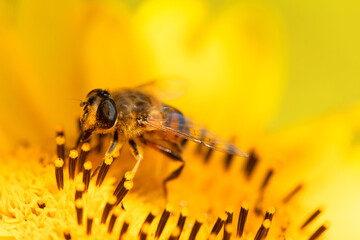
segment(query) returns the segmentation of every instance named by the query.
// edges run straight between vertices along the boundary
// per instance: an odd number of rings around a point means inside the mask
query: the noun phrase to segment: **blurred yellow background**
[[[296,171],[301,168],[301,178],[312,183],[307,190],[304,204],[313,205],[323,202],[332,225],[326,239],[355,239],[360,236],[356,226],[355,216],[360,215],[360,193],[357,188],[360,183],[360,61],[359,1],[229,1],[153,1],[95,1],[65,0],[61,1],[29,0],[8,1],[2,0],[0,4],[0,149],[11,148],[16,141],[26,139],[35,144],[43,144],[52,140],[56,124],[63,124],[70,136],[76,131],[76,119],[81,113],[79,102],[92,88],[111,88],[132,87],[153,79],[181,79],[188,84],[187,92],[180,98],[170,102],[182,110],[187,115],[226,138],[236,135],[238,144],[246,151],[253,147],[262,148],[264,157],[270,160],[278,158]]]

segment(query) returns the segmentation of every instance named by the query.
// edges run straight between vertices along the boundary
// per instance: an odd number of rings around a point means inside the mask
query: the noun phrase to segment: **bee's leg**
[[[181,162],[183,164],[176,169],[167,177],[163,180],[163,189],[165,197],[166,202],[168,193],[166,185],[167,183],[168,182],[175,179],[179,177],[185,165],[185,162],[180,154],[171,149],[158,144],[144,139],[145,138],[141,138],[141,139],[143,142],[145,144],[159,151],[167,156],[172,160]],[[173,147],[176,147],[177,145],[176,146],[174,145]]]
[[[131,151],[137,162],[136,163],[132,170],[132,171],[135,175],[137,171],[141,161],[143,159],[143,155],[141,149],[132,138],[131,140],[130,138],[129,143]]]
[[[116,147],[118,143],[119,139],[118,137],[118,133],[116,130],[114,133],[112,142],[105,155],[105,158],[111,154]],[[101,166],[104,162],[104,159],[97,167],[92,174],[91,177],[92,178],[96,175],[99,170]]]

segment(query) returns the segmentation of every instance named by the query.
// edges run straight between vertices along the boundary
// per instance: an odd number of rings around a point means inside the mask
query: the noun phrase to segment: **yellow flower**
[[[349,126],[348,118],[357,119],[358,107],[307,123],[301,122],[289,127],[283,124],[291,118],[286,114],[288,95],[295,82],[284,83],[290,74],[288,68],[291,46],[286,37],[284,22],[276,6],[259,2],[255,3],[231,1],[221,4],[198,0],[192,1],[146,1],[132,4],[119,1],[25,1],[4,1],[0,3],[0,65],[2,112],[4,116],[0,120],[0,148],[2,155],[0,175],[0,237],[36,239],[62,239],[70,234],[73,239],[83,239],[91,231],[88,237],[95,239],[118,239],[125,222],[131,224],[126,232],[127,239],[134,239],[140,233],[155,236],[159,225],[166,224],[160,239],[166,239],[177,232],[175,228],[180,215],[188,212],[181,238],[187,239],[196,223],[202,223],[197,236],[201,239],[208,238],[216,221],[229,218],[223,213],[234,211],[233,227],[222,227],[235,237],[240,209],[250,209],[245,226],[244,236],[249,239],[261,239],[257,233],[270,227],[268,239],[291,237],[295,239],[309,237],[330,218],[336,231],[326,233],[329,239],[350,238],[357,235],[353,231],[342,232],[337,226],[345,227],[343,221],[348,215],[338,209],[348,210],[356,201],[347,199],[348,206],[341,208],[333,196],[340,189],[339,184],[349,184],[349,180],[342,178],[347,175],[355,178],[353,188],[358,181],[356,160],[344,163],[342,159],[356,159],[358,144],[354,130],[358,129],[355,119]],[[188,83],[188,90],[181,98],[168,102],[180,109],[187,115],[228,140],[235,136],[235,142],[246,152],[255,151],[250,160],[235,157],[227,171],[225,167],[225,154],[215,153],[204,163],[208,149],[203,149],[201,154],[195,153],[197,146],[191,143],[185,152],[186,166],[180,178],[168,184],[170,205],[166,212],[161,182],[177,165],[150,149],[146,149],[145,158],[134,181],[134,187],[124,198],[124,210],[119,205],[109,213],[106,224],[101,223],[107,202],[111,203],[114,187],[135,162],[126,147],[99,188],[93,179],[80,201],[74,201],[76,189],[83,180],[82,173],[76,175],[75,181],[69,180],[67,154],[75,142],[80,100],[93,88],[110,88],[132,87],[156,78],[166,79],[179,78]],[[55,162],[54,128],[59,123],[63,124],[66,135],[66,159],[64,169],[60,160]],[[319,216],[302,230],[299,229],[309,215],[323,204],[325,213]],[[96,166],[102,158],[101,154],[92,153],[87,159]],[[158,215],[150,225],[142,224],[151,210]],[[272,211],[275,206],[274,220],[263,222],[265,211]],[[118,216],[112,234],[108,234],[111,215]],[[349,188],[342,191],[349,199],[360,199],[351,195]],[[86,229],[88,219],[93,219],[91,230]],[[83,224],[78,223],[82,208]],[[350,143],[335,140],[354,139]],[[132,181],[128,180],[127,187],[131,188]],[[344,170],[344,174],[338,174],[339,168]]]

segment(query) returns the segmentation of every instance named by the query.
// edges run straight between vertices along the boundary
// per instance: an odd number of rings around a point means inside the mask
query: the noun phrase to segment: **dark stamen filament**
[[[121,210],[117,208],[118,209],[114,210],[113,214],[111,216],[109,223],[107,232],[110,234],[112,233],[113,229],[114,226],[117,219],[120,214],[120,212]]]
[[[230,226],[232,225],[233,217],[233,210],[229,208],[228,208],[225,213],[227,214],[227,217],[225,222],[224,235],[223,239],[230,239],[231,233],[226,230],[226,226]]]
[[[264,220],[255,237],[254,240],[264,240],[266,237],[268,233],[269,229],[271,225],[271,221],[269,219],[265,219],[267,220]]]
[[[63,136],[64,136],[64,131],[63,127],[59,125],[59,126],[56,127],[56,137]]]
[[[179,229],[179,233],[178,237],[180,237],[181,234],[184,227],[184,226],[188,212],[187,208],[183,208],[180,214],[177,224],[177,228]],[[178,239],[177,237],[176,239]]]
[[[83,166],[86,158],[90,150],[90,144],[88,143],[83,143],[81,147],[81,149],[78,160],[77,173],[79,173],[83,171]]]
[[[150,229],[150,225],[149,223],[145,223],[142,228],[142,230],[140,234],[140,240],[146,240],[147,237],[149,233]]]
[[[224,227],[224,238],[222,239],[226,240],[230,240],[231,238],[231,237],[233,230],[232,224],[228,223],[226,223]]]
[[[204,161],[206,163],[208,163],[211,157],[213,152],[213,148],[208,148],[208,150],[205,156]]]
[[[58,159],[55,160],[55,171],[57,186],[59,190],[63,189],[64,184],[63,169],[64,163],[63,159],[58,158]]]
[[[96,184],[96,186],[100,187],[102,183],[105,178],[106,175],[113,161],[113,158],[110,156],[106,158],[101,166],[99,173],[97,177]]]
[[[90,180],[91,171],[92,167],[92,163],[90,161],[86,161],[88,162],[85,162],[83,168],[84,168],[83,177],[83,182],[85,186],[85,187],[84,191],[87,192],[89,186]]]
[[[219,217],[218,218],[213,227],[211,231],[211,234],[215,234],[213,235],[217,236],[221,229],[224,223],[227,218],[226,214]]]
[[[155,237],[155,238],[159,238],[162,233],[165,226],[168,220],[171,213],[172,207],[168,205],[164,210],[161,217],[158,225],[156,230]]]
[[[322,225],[310,236],[309,240],[314,240],[319,238],[329,227],[328,225],[330,224],[326,223]]]
[[[105,224],[108,216],[111,210],[115,204],[117,199],[116,198],[115,196],[111,196],[107,203],[106,204],[104,208],[101,220],[102,225],[103,224]]]
[[[71,239],[71,235],[69,231],[68,230],[63,232],[64,237],[66,240],[70,240]]]
[[[128,191],[132,189],[133,185],[133,182],[131,181],[125,181],[123,186],[120,190],[117,196],[116,195],[117,200],[115,204],[116,206],[121,202],[128,192]]]
[[[77,199],[81,199],[84,191],[85,189],[85,184],[82,182],[76,185],[75,200],[76,201]]]
[[[69,178],[72,180],[74,180],[75,176],[76,165],[78,157],[78,153],[77,150],[71,150],[69,156]]]
[[[81,199],[79,199],[75,201],[75,205],[77,217],[77,221],[78,225],[82,225],[83,221],[83,200]]]
[[[285,204],[289,202],[294,196],[295,195],[304,187],[302,186],[304,185],[300,184],[284,198],[282,202],[284,203],[282,204]]]
[[[322,211],[321,209],[317,209],[312,215],[308,217],[308,218],[303,224],[300,228],[301,229],[303,229],[313,221]]]
[[[151,224],[154,219],[158,214],[157,210],[155,209],[154,209],[150,212],[149,213],[144,221],[144,222],[141,227],[138,235],[140,236],[142,232],[142,230],[145,224]]]
[[[271,221],[272,221],[274,213],[275,213],[275,209],[276,208],[272,207],[267,211],[266,211],[265,215],[264,220],[269,219]]]
[[[202,225],[202,222],[201,222],[197,220],[196,220],[194,224],[190,234],[189,236],[189,240],[195,240],[197,234],[199,230]]]
[[[248,160],[245,167],[245,173],[247,178],[250,178],[256,165],[258,162],[258,156],[253,152],[251,152],[248,158]]]
[[[57,136],[56,139],[57,148],[57,152],[58,158],[65,159],[65,137],[63,136]]]
[[[237,237],[240,238],[241,238],[244,232],[244,228],[246,221],[249,209],[248,204],[245,202],[244,202],[241,207],[241,209],[239,215],[237,230]]]
[[[260,189],[260,191],[264,191],[270,180],[274,172],[273,168],[272,170],[271,168],[267,173],[265,178],[264,179]]]
[[[94,216],[88,216],[87,219],[87,224],[86,229],[87,229],[86,231],[87,235],[91,235],[92,227],[94,218],[92,217]]]
[[[120,191],[124,186],[125,181],[129,181],[133,179],[134,175],[135,174],[131,171],[127,171],[124,176],[119,183],[116,188],[113,194],[115,196],[117,196],[118,195]]]
[[[122,240],[125,234],[126,234],[129,227],[129,223],[125,221],[124,222],[120,231],[119,238],[119,240]]]

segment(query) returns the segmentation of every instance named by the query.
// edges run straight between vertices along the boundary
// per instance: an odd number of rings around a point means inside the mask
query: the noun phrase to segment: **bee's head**
[[[110,93],[105,90],[99,89],[94,89],[87,94],[86,100],[81,102],[80,106],[83,107],[83,112],[82,116],[80,120],[82,129],[85,134],[86,131],[90,137],[91,132],[97,132],[101,133],[105,132],[115,126],[117,119],[117,112],[115,104],[111,97]]]

